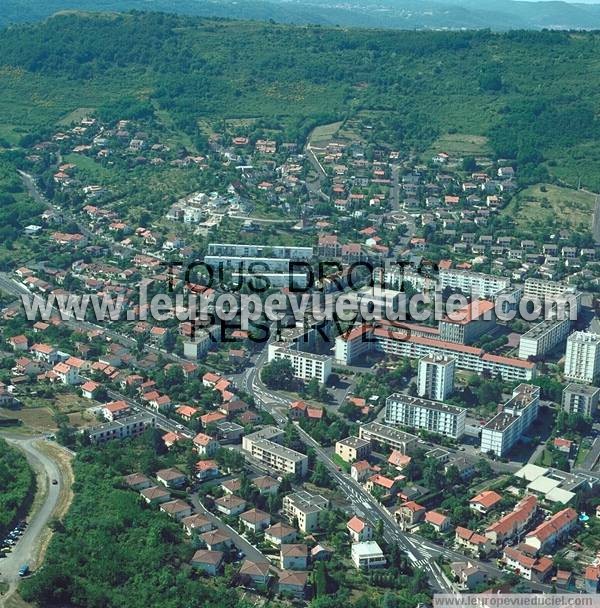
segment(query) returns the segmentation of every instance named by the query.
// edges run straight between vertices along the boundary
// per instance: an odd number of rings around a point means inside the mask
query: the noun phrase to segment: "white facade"
[[[419,360],[418,375],[418,396],[439,401],[443,401],[452,393],[454,386],[455,359],[451,357],[435,356],[427,356]]]
[[[391,424],[397,424],[440,434],[457,440],[464,434],[466,414],[465,409],[422,398],[397,393],[388,397],[386,401],[385,422]]]
[[[283,431],[275,427],[267,427],[249,435],[244,436],[242,442],[242,448],[246,451],[253,457],[262,462],[272,469],[288,474],[296,474],[302,476],[306,475],[308,468],[308,457],[296,451],[278,444],[274,441],[279,441],[283,436]]]
[[[561,320],[543,320],[521,336],[519,343],[519,348],[518,357],[521,359],[526,359],[543,355],[551,351],[568,338],[571,322],[568,318]]]
[[[540,391],[539,387],[522,383],[514,389],[512,398],[504,405],[503,410],[486,423],[482,429],[480,450],[485,453],[491,452],[500,457],[507,453],[516,443],[537,417],[539,408]]]
[[[320,355],[287,348],[288,343],[271,343],[268,347],[268,358],[269,362],[280,359],[285,359],[291,362],[294,372],[294,377],[304,380],[309,380],[316,377],[320,384],[326,384],[332,370],[332,358],[324,355]]]
[[[496,276],[487,274],[455,269],[444,269],[439,272],[439,285],[441,289],[449,288],[453,291],[459,290],[464,293],[471,294],[475,297],[482,298],[490,298],[498,292],[507,288],[510,286],[510,279],[506,277]]]
[[[386,559],[381,548],[376,541],[367,541],[363,542],[353,543],[351,550],[351,557],[354,564],[357,569],[366,570],[374,568],[384,567],[386,564]]]
[[[600,335],[587,332],[578,331],[570,335],[567,341],[566,357],[565,362],[565,377],[569,380],[591,384],[600,378]]]
[[[209,256],[237,257],[252,258],[274,258],[309,261],[313,256],[313,247],[285,246],[276,246],[241,244],[217,243],[209,243],[207,251]]]
[[[296,521],[300,530],[304,533],[309,533],[319,528],[322,512],[329,507],[329,501],[321,495],[313,495],[306,491],[300,491],[285,496],[283,500],[282,510],[284,514],[290,522]]]
[[[562,404],[562,409],[569,414],[579,414],[589,417],[593,417],[597,410],[600,400],[600,388],[575,383],[571,383],[563,389]]]

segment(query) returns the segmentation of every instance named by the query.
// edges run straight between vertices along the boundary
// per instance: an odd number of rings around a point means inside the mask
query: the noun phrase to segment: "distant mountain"
[[[202,16],[265,21],[271,20],[281,23],[335,25],[346,27],[377,27],[399,29],[476,29],[487,28],[499,31],[511,29],[600,29],[600,5],[552,1],[530,2],[515,0],[506,0],[501,4],[496,0],[239,0],[44,0],[3,0],[0,25],[41,20],[56,12],[66,10],[107,11],[157,11]]]

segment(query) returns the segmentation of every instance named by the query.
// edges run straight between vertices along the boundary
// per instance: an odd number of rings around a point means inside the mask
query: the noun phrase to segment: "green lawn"
[[[591,224],[591,217],[596,195],[590,193],[548,184],[536,184],[525,189],[518,194],[505,209],[503,213],[513,218],[520,229],[524,231],[534,231],[541,227],[567,228],[582,231],[589,231]]]

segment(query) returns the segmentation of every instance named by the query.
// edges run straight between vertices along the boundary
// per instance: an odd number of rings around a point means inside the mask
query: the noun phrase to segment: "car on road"
[[[57,485],[58,483],[57,479],[52,479],[52,485]]]
[[[18,572],[19,576],[22,577],[26,576],[30,572],[29,565],[27,564],[25,564],[21,566]]]

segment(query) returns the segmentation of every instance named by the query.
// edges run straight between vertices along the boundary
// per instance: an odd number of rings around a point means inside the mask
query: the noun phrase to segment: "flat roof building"
[[[446,436],[458,440],[465,432],[466,409],[431,400],[398,393],[390,395],[386,400],[385,421],[389,424],[397,424]]]

